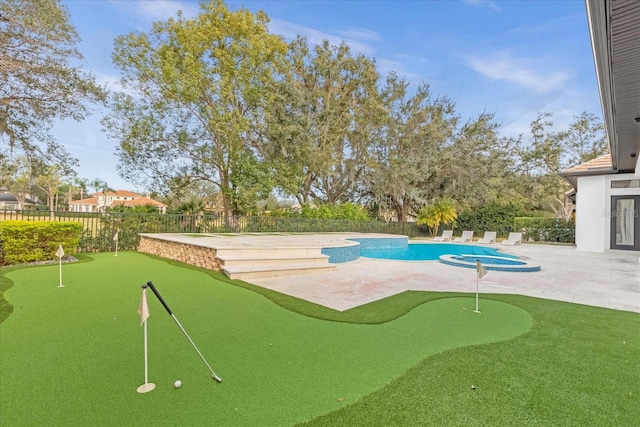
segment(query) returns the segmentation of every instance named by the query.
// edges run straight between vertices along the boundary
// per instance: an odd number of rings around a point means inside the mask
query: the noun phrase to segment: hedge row
[[[461,213],[455,222],[453,228],[456,233],[460,233],[464,230],[474,230],[476,236],[482,236],[485,231],[496,231],[497,235],[506,237],[510,232],[519,231],[514,223],[514,218],[523,216],[524,212],[517,206],[513,204],[500,204],[494,202],[472,210],[468,210]]]
[[[82,224],[73,222],[33,221],[1,221],[0,226],[0,265],[7,265],[56,259],[56,255],[59,245],[63,246],[65,254],[70,255],[76,254],[82,231]]]
[[[575,243],[575,223],[573,219],[541,218],[520,217],[514,219],[514,228],[523,232],[523,241],[531,241]]]

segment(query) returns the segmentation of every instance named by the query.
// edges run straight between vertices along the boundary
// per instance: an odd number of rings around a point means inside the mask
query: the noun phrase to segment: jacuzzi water
[[[527,263],[513,259],[506,259],[503,253],[498,257],[484,256],[480,258],[473,256],[463,255],[465,256],[454,256],[452,259],[456,261],[475,262],[479,259],[483,265],[500,265],[517,266],[524,265]]]
[[[452,255],[479,255],[503,257],[517,259],[517,256],[500,253],[495,248],[480,246],[455,244],[449,243],[411,243],[406,247],[386,249],[360,249],[360,257],[384,259],[420,261],[438,260],[441,255],[451,254]]]
[[[542,270],[540,265],[533,262],[520,259],[507,258],[503,256],[490,256],[465,254],[461,256],[457,255],[446,254],[439,257],[440,262],[453,266],[469,268],[476,268],[479,261],[485,269],[489,270],[509,272],[533,272]]]

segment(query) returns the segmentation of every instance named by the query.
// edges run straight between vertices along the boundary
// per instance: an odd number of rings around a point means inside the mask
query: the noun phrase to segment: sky
[[[602,117],[584,0],[415,0],[411,1],[353,0],[287,0],[255,1],[226,1],[230,9],[246,8],[253,12],[263,10],[270,18],[270,31],[289,41],[297,35],[304,35],[312,45],[327,39],[335,45],[345,40],[354,54],[363,54],[374,59],[382,76],[393,71],[409,80],[414,88],[426,82],[434,96],[446,96],[455,103],[457,113],[467,120],[485,112],[494,113],[502,136],[516,136],[527,133],[538,112],[551,112],[557,129],[565,128],[583,111]],[[95,76],[97,81],[111,90],[118,90],[119,71],[112,65],[111,56],[115,37],[133,32],[148,32],[153,22],[166,20],[181,9],[185,17],[194,17],[199,11],[199,1],[139,0],[62,0],[81,39],[79,47],[85,58],[84,68]],[[145,190],[118,177],[116,149],[118,141],[110,140],[101,129],[100,120],[107,112],[96,106],[93,114],[81,122],[69,120],[56,123],[54,135],[80,163],[78,175],[91,181],[98,178],[107,182],[112,189]]]

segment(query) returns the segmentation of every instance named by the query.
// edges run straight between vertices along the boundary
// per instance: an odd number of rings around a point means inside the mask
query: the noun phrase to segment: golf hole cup
[[[180,380],[176,380],[174,383],[174,388],[178,389],[179,388],[182,386],[182,382]]]

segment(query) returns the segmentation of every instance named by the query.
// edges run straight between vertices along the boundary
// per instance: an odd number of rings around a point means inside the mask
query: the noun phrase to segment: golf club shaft
[[[171,314],[171,316],[174,320],[180,329],[191,344],[200,357],[212,374],[213,377],[216,381],[221,382],[221,378],[217,376],[217,375],[210,366],[193,341],[178,320],[175,315]]]
[[[198,354],[210,371],[213,377],[216,381],[221,382],[221,378],[215,373],[201,353],[195,344],[186,331],[172,312],[151,281],[150,281],[145,285],[143,285],[143,288],[149,286],[169,314],[174,320],[180,329],[186,337]]]

